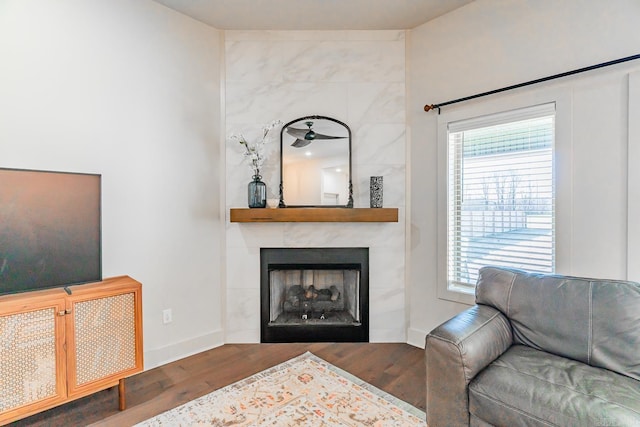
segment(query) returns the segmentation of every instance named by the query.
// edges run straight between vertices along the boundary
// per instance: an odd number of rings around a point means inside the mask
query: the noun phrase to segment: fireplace
[[[260,253],[261,271],[261,342],[266,343],[299,342],[369,342],[368,271],[368,248],[262,248]]]

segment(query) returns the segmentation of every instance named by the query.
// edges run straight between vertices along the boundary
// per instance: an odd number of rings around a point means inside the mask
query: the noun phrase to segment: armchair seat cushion
[[[586,364],[522,345],[514,345],[476,376],[469,385],[469,410],[472,425],[475,418],[497,426],[606,426],[640,425],[640,388],[637,380],[608,370],[590,366]]]

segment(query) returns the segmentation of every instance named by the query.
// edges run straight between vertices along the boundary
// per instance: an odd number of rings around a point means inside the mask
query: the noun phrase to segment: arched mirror
[[[281,174],[279,207],[353,207],[353,198],[351,176],[351,131],[347,125],[338,120],[323,116],[307,116],[291,121],[283,126],[280,134],[281,152],[280,170]]]

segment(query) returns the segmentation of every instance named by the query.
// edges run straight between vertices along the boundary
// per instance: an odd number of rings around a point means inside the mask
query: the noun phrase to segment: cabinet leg
[[[120,379],[118,384],[119,402],[119,410],[122,411],[126,409],[125,387],[125,379],[123,378],[121,379]]]

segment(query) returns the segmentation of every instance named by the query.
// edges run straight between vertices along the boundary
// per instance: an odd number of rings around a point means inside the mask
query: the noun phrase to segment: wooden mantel
[[[306,207],[304,208],[234,208],[230,209],[230,221],[242,223],[259,222],[398,222],[398,208],[318,208]]]

